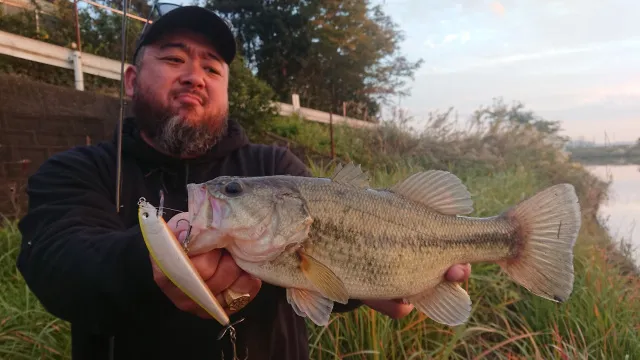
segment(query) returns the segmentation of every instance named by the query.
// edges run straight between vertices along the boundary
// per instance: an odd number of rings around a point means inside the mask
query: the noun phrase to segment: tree
[[[56,1],[53,14],[39,14],[38,25],[33,11],[26,10],[16,14],[0,16],[0,30],[69,48],[76,42],[75,21],[73,2],[63,1]],[[120,61],[121,55],[121,40],[122,16],[105,9],[90,6],[85,9],[79,9],[79,23],[82,51],[88,53]],[[73,71],[11,57],[0,58],[0,71],[14,74],[18,74],[56,85],[73,86],[74,80]],[[84,74],[85,89],[90,90],[100,89],[110,93],[118,93],[119,81]],[[144,24],[136,19],[127,22],[127,61],[129,61],[134,48],[136,39]],[[99,3],[110,6],[107,1],[98,0]],[[141,16],[132,9],[129,13]]]
[[[276,114],[276,109],[273,103],[275,99],[275,95],[273,91],[266,83],[255,77],[247,67],[244,59],[239,55],[232,63],[230,67],[229,86],[229,115],[240,122],[249,132],[258,132],[264,128]]]
[[[257,79],[246,66],[241,56],[231,64],[229,94],[230,115],[237,119],[250,130],[257,129],[276,114],[273,106],[274,94],[267,84]],[[1,30],[61,46],[71,47],[71,43],[76,41],[74,22],[73,3],[62,1],[56,3],[56,12],[51,16],[40,16],[40,25],[36,27],[34,11],[24,11],[14,15],[0,16],[0,28]],[[121,61],[121,41],[122,15],[103,9],[91,8],[79,10],[79,22],[83,52]],[[13,74],[17,74],[48,83],[65,86],[74,86],[73,71],[13,57],[1,57],[0,62],[0,71]],[[84,74],[85,89],[91,91],[96,89],[115,95],[119,95],[119,81]],[[130,18],[127,22],[127,62],[131,62],[136,40],[144,24],[140,21]],[[142,0],[132,0],[129,13],[146,18],[151,8]],[[104,5],[121,9],[122,2],[111,0],[97,0]]]
[[[540,132],[551,135],[557,135],[562,129],[559,121],[555,121],[547,120],[535,114],[530,110],[524,110],[524,104],[520,102],[514,102],[510,107],[505,104],[503,98],[494,98],[492,106],[482,107],[475,111],[473,118],[478,122],[490,119],[491,126],[498,126],[505,121],[508,125],[531,126]]]
[[[405,83],[422,64],[422,59],[412,63],[399,54],[399,44],[403,39],[403,35],[392,20],[383,12],[380,6],[370,6],[367,0],[315,0],[301,1],[279,0],[247,0],[239,2],[228,0],[208,0],[205,6],[218,12],[232,23],[237,32],[241,51],[258,77],[272,86],[280,101],[288,101],[292,92],[300,93],[302,105],[326,111],[341,112],[342,102],[363,104],[364,112],[373,115],[377,114],[381,104],[385,103],[392,97],[409,94]]]

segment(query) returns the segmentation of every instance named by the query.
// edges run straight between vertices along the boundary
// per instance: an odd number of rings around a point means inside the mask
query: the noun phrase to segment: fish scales
[[[515,229],[506,219],[498,217],[485,219],[459,218],[442,215],[428,209],[423,205],[408,201],[392,194],[381,196],[376,191],[360,191],[341,184],[300,180],[297,184],[301,195],[306,200],[313,221],[310,232],[310,239],[303,244],[306,253],[328,266],[342,279],[353,298],[390,298],[411,295],[416,289],[428,287],[439,280],[450,264],[483,261],[493,261],[509,255],[513,248]],[[416,278],[418,272],[430,275]]]
[[[438,282],[450,264],[483,261],[492,261],[509,255],[512,250],[515,230],[506,219],[498,217],[488,218],[471,218],[447,216],[431,211],[423,205],[408,201],[396,195],[373,191],[363,191],[346,185],[309,178],[291,180],[286,186],[297,191],[308,207],[312,222],[308,239],[301,244],[306,253],[328,266],[344,283],[351,297],[363,299],[372,298],[391,298],[410,295],[417,289],[427,287]],[[292,283],[302,287],[314,287],[299,271],[300,261],[295,253],[288,253],[268,263],[254,264],[240,260],[239,264],[253,272],[271,274],[266,280],[282,285]],[[284,184],[280,178],[265,179],[274,182],[273,186]],[[430,276],[415,277],[418,271]]]
[[[430,170],[414,174],[386,189],[373,189],[359,167],[349,163],[346,167],[339,166],[330,178],[279,176],[244,178],[224,176],[199,184],[188,184],[190,222],[195,232],[208,229],[207,235],[190,241],[194,254],[218,247],[226,247],[241,268],[266,282],[286,288],[287,300],[298,315],[308,317],[317,325],[326,325],[334,302],[346,303],[347,299],[403,299],[435,321],[455,326],[466,321],[471,314],[471,301],[467,292],[458,285],[444,280],[444,273],[453,265],[463,263],[492,262],[498,264],[510,278],[536,295],[557,302],[566,301],[573,288],[573,249],[581,224],[580,208],[574,187],[569,184],[553,185],[494,216],[481,218],[467,216],[473,211],[473,202],[467,189],[455,175],[444,171]]]

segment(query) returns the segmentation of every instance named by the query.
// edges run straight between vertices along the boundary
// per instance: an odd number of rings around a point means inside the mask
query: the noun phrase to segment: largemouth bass
[[[474,210],[471,195],[459,178],[449,172],[433,170],[417,173],[386,189],[373,189],[359,166],[351,163],[337,168],[330,178],[283,176],[251,177],[219,177],[204,183],[188,185],[192,231],[208,230],[189,244],[189,253],[197,254],[216,248],[226,248],[241,268],[266,282],[285,288],[288,301],[299,316],[307,317],[317,325],[327,325],[335,302],[345,303],[350,299],[403,299],[435,321],[452,326],[467,322],[471,311],[470,295],[458,284],[445,281],[444,274],[453,264],[487,262],[498,263],[510,278],[536,295],[557,302],[566,301],[574,288],[573,249],[581,224],[581,213],[574,187],[569,184],[554,185],[495,216],[483,218],[467,217]]]

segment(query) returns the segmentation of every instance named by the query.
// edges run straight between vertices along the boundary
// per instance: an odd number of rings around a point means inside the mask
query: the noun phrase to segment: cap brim
[[[223,19],[211,11],[198,6],[182,6],[170,11],[153,22],[142,36],[137,47],[150,44],[166,33],[179,28],[191,30],[202,34],[209,39],[227,64],[231,63],[235,57],[236,53],[236,42],[232,31]]]

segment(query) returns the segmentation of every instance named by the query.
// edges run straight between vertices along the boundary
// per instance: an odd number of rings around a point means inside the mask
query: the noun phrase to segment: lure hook
[[[223,338],[227,331],[229,331],[231,335],[231,336],[235,337],[235,330],[234,326],[240,323],[246,319],[242,318],[238,320],[225,326],[220,332],[217,338],[217,340],[221,340]]]

